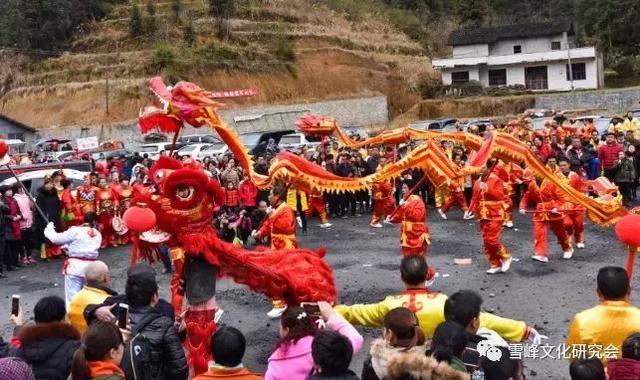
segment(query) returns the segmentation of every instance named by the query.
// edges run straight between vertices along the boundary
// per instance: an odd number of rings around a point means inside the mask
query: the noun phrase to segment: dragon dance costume
[[[116,211],[119,207],[117,196],[110,187],[105,187],[96,189],[96,204],[99,224],[103,239],[101,248],[105,248],[109,246],[117,246],[117,239],[118,237],[112,226],[112,220]]]
[[[380,222],[384,217],[386,215],[390,215],[393,211],[394,207],[393,194],[393,183],[387,179],[382,181],[375,181],[372,186],[373,210],[373,216],[370,225],[373,227],[381,227]]]
[[[575,202],[569,197],[564,192],[562,196],[563,202],[560,209],[564,217],[564,226],[569,238],[573,235],[577,248],[584,248],[584,208]],[[561,176],[567,180],[571,187],[581,192],[585,192],[585,184],[580,175],[570,170],[568,174],[561,174]]]

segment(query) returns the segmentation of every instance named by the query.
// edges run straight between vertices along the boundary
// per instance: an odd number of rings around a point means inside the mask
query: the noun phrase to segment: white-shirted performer
[[[79,226],[74,226],[63,232],[59,233],[55,231],[55,227],[53,223],[49,222],[44,232],[45,237],[55,244],[60,245],[65,245],[68,251],[67,258],[64,263],[62,273],[65,277],[65,296],[67,307],[68,307],[74,295],[80,291],[84,284],[84,275],[87,265],[98,258],[102,237],[99,231],[96,227],[97,219],[97,215],[93,212],[88,212],[84,217],[84,223]]]

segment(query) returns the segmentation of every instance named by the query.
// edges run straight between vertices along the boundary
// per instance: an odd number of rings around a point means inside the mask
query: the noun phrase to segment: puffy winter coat
[[[189,370],[182,343],[174,326],[172,320],[161,314],[155,309],[151,307],[145,307],[141,308],[131,308],[130,318],[131,318],[132,330],[148,313],[154,313],[158,316],[141,331],[149,342],[150,346],[150,358],[153,365],[151,369],[153,379],[160,380],[168,379],[173,380],[186,380],[189,374]]]
[[[74,327],[67,323],[57,322],[32,325],[25,327],[19,332],[17,337],[20,343],[20,348],[16,351],[16,356],[25,360],[31,367],[36,379],[59,380],[65,380],[70,376],[71,364],[74,353],[80,345],[80,334]]]

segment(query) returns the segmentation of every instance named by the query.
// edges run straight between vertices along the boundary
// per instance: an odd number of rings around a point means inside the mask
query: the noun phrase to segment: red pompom
[[[4,140],[0,140],[0,158],[4,157],[7,154],[8,150],[8,146]]]
[[[615,230],[618,239],[626,245],[634,247],[640,247],[640,215],[628,214],[621,219],[616,225]]]
[[[157,222],[155,213],[151,209],[147,208],[145,204],[139,203],[135,206],[131,207],[124,212],[123,216],[123,220],[125,224],[129,229],[129,230],[141,233],[150,230],[155,227]]]

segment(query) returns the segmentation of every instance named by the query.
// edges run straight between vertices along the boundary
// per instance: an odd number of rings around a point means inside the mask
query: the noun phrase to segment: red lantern
[[[7,154],[8,150],[8,146],[4,140],[0,140],[0,158],[4,157]]]
[[[616,234],[619,240],[628,246],[628,255],[626,268],[630,283],[631,281],[637,254],[636,250],[640,245],[640,215],[633,214],[629,214],[624,217],[616,224],[615,229]]]
[[[137,203],[136,206],[128,208],[123,215],[124,224],[128,227],[129,230],[141,233],[150,230],[156,226],[156,215],[151,209],[147,208],[145,203]]]
[[[640,247],[640,215],[629,214],[625,216],[616,224],[615,229],[616,234],[619,240],[626,245],[634,247]]]

